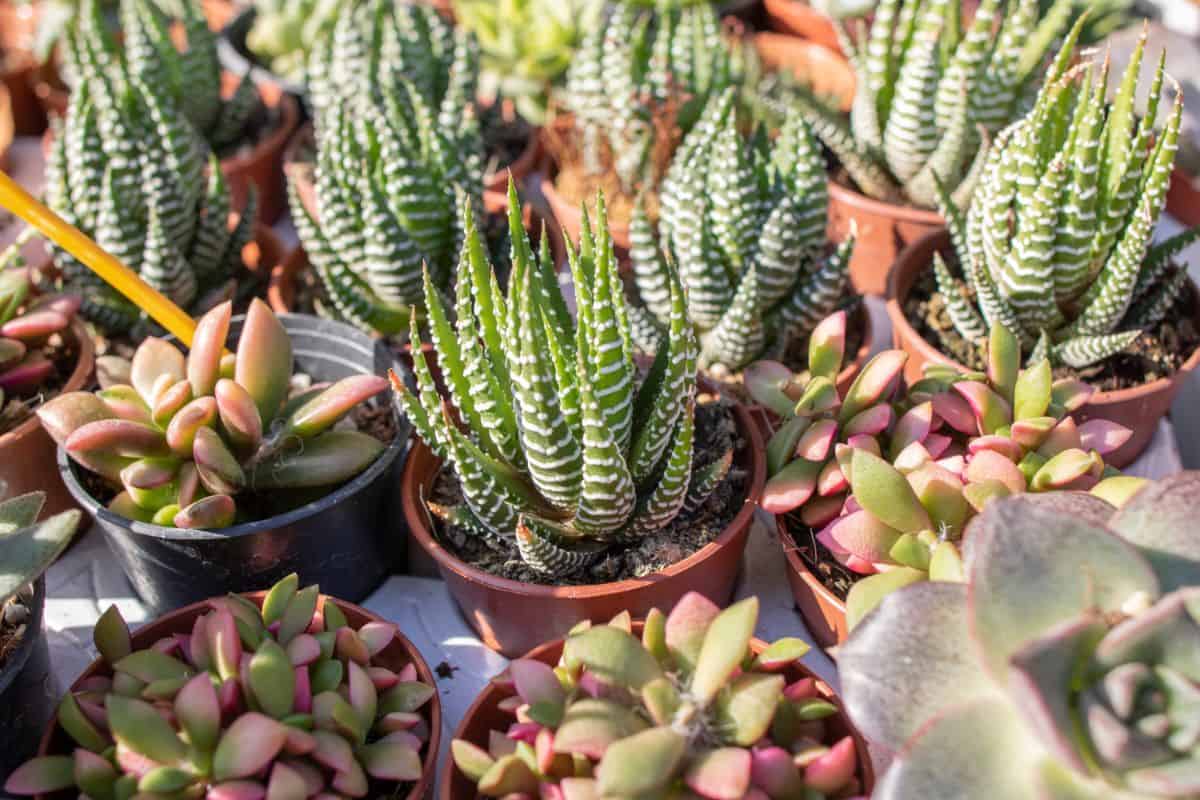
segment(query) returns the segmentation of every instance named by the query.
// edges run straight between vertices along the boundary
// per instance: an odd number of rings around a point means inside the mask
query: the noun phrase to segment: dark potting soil
[[[32,615],[31,611],[34,595],[32,587],[27,587],[19,592],[0,609],[0,670],[4,667],[10,655],[21,643],[27,630],[27,625]]]
[[[810,571],[819,579],[822,584],[844,602],[852,586],[863,577],[840,564],[829,550],[817,540],[815,530],[806,525],[794,514],[789,514],[783,519],[788,538],[782,543],[785,548],[794,548]]]
[[[1059,367],[1055,369],[1055,378],[1079,378],[1106,392],[1137,387],[1175,374],[1200,345],[1200,311],[1194,294],[1189,290],[1180,297],[1175,306],[1155,329],[1142,334],[1129,349],[1098,364],[1082,369]],[[904,305],[904,313],[917,332],[934,347],[959,363],[973,369],[985,369],[984,351],[981,345],[965,340],[953,326],[947,313],[945,299],[937,292],[936,281],[932,270],[926,270],[914,284]]]
[[[690,513],[683,513],[665,528],[647,536],[632,546],[614,545],[598,562],[556,581],[556,585],[589,585],[638,578],[660,571],[684,559],[719,537],[744,504],[747,473],[735,465],[703,506]],[[470,530],[433,519],[440,542],[459,558],[472,566],[496,576],[531,584],[546,584],[546,576],[528,567],[522,560],[514,542],[495,549]],[[729,404],[712,396],[700,394],[696,408],[696,443],[693,462],[701,467],[716,460],[731,446],[737,451],[748,444],[739,436]],[[452,506],[463,502],[457,478],[449,467],[443,467],[433,484],[432,497],[437,503]]]
[[[79,356],[77,344],[58,334],[53,334],[40,349],[42,356],[53,364],[54,370],[36,391],[22,393],[15,396],[9,395],[0,414],[0,434],[10,431],[24,422],[42,405],[59,395],[68,382],[78,363]]]
[[[282,121],[282,114],[278,108],[271,108],[264,104],[260,98],[247,120],[237,141],[222,148],[216,153],[221,160],[249,156],[258,145],[275,134]]]
[[[480,107],[481,123],[481,131],[487,160],[485,166],[485,176],[490,177],[497,174],[502,174],[522,156],[535,132],[533,126],[517,114],[507,114],[496,105]]]
[[[848,312],[845,351],[843,362],[843,370],[857,358],[859,350],[863,346],[867,327],[867,311],[861,297],[848,288],[840,307]],[[745,405],[753,405],[754,401],[745,389],[743,372],[731,373],[721,367],[705,370],[704,375],[716,383],[732,397]],[[808,359],[809,335],[790,342],[781,360],[782,363],[794,372],[802,372],[808,369]]]

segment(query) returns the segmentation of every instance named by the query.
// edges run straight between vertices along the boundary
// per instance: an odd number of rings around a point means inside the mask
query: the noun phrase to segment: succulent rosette
[[[208,798],[212,800],[298,799],[321,795],[343,797],[383,796],[400,784],[420,780],[423,769],[421,754],[431,731],[420,711],[435,694],[435,688],[421,681],[411,660],[396,671],[396,656],[382,656],[396,642],[397,626],[374,620],[355,629],[332,599],[321,605],[318,586],[301,587],[294,573],[273,586],[260,605],[236,594],[210,601],[211,609],[196,618],[191,633],[166,636],[146,649],[134,651],[129,630],[114,606],[99,619],[94,632],[95,645],[112,673],[90,677],[60,701],[57,722],[77,746],[70,755],[43,755],[18,768],[7,780],[4,791],[20,796],[74,789],[89,798]]]
[[[961,576],[960,542],[968,522],[996,498],[1028,492],[1089,489],[1116,472],[1104,463],[1103,456],[1124,444],[1131,431],[1104,419],[1078,423],[1070,414],[1085,406],[1094,389],[1074,379],[1054,381],[1048,360],[1020,370],[1020,347],[1016,337],[1001,325],[991,329],[986,372],[972,373],[935,365],[927,368],[925,378],[905,390],[901,380],[906,354],[897,350],[883,352],[868,363],[843,397],[834,382],[844,355],[845,317],[841,312],[818,325],[810,340],[809,373],[796,376],[776,362],[759,362],[747,371],[747,386],[754,399],[779,414],[783,421],[768,445],[769,479],[763,493],[762,508],[777,515],[798,512],[801,523],[817,531],[816,538],[849,571],[868,577],[855,584],[847,598],[848,624],[852,627],[891,590],[920,580],[958,580]]]
[[[1025,495],[993,503],[971,523],[964,551],[966,583],[921,583],[895,592],[858,626],[839,653],[840,674],[850,715],[868,739],[896,755],[875,796],[881,800],[896,798],[1113,798],[1119,800],[1200,797],[1198,687],[1200,683],[1200,540],[1195,535],[1200,518],[1200,472],[1185,472],[1153,485],[1133,478],[1113,478],[1088,494]]]
[[[848,797],[863,790],[856,774],[859,754],[853,738],[829,736],[828,723],[839,709],[820,693],[814,678],[789,682],[784,673],[809,649],[801,639],[782,639],[757,652],[751,645],[760,605],[753,596],[723,610],[695,592],[684,596],[668,615],[652,609],[637,637],[628,612],[603,625],[580,624],[566,640],[557,667],[535,659],[516,659],[502,678],[516,691],[500,705],[515,718],[506,731],[492,731],[487,745],[456,739],[451,746],[456,767],[487,797],[535,797],[563,800],[608,797],[702,797],[716,800]]]

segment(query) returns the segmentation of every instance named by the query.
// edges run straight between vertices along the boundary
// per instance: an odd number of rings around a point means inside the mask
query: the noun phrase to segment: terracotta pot
[[[811,7],[806,0],[763,0],[769,25],[772,29],[784,34],[790,34],[823,46],[837,53],[842,53],[836,30],[829,17]]]
[[[211,609],[206,600],[171,612],[137,629],[132,636],[134,650],[148,648],[159,639],[175,634],[190,635],[196,618]],[[429,728],[429,737],[423,762],[422,777],[405,796],[406,800],[420,800],[429,794],[433,786],[442,727],[442,715],[439,695],[436,691],[421,712]],[[377,657],[383,666],[396,671],[411,662],[416,668],[421,681],[436,687],[434,676],[418,650],[403,633],[397,632],[394,639]],[[59,729],[55,714],[41,739],[38,755],[69,754],[75,745],[66,733]],[[365,609],[343,600],[320,595],[318,608],[323,609],[326,603],[334,602],[343,613],[351,626],[357,628],[369,622],[386,620]],[[70,689],[74,692],[85,680],[97,676],[110,676],[112,670],[101,660],[95,660],[80,676]],[[243,595],[261,608],[266,592],[260,591]],[[37,800],[49,800],[70,797],[70,793],[63,792],[52,795],[39,795]]]
[[[853,105],[856,82],[855,74],[850,64],[839,51],[805,39],[772,32],[755,33],[753,39],[756,50],[765,65],[775,70],[790,69],[801,83],[809,88],[816,96],[826,98],[837,98],[837,107],[842,111],[848,113]]]
[[[849,633],[847,622],[845,602],[824,585],[818,576],[811,571],[800,554],[784,517],[780,515],[775,517],[777,532],[786,560],[786,573],[796,607],[804,621],[805,628],[822,648],[828,649],[844,643]]]
[[[230,0],[201,0],[202,9],[209,24],[210,29],[214,31],[221,31],[228,23],[234,14],[234,3]]]
[[[554,222],[564,240],[569,239],[574,245],[578,246],[582,223],[582,212],[579,206],[570,202],[557,191],[553,175],[544,175],[540,181],[539,188],[541,195],[546,200]],[[629,264],[631,243],[628,223],[609,219],[609,230],[615,254],[622,265]]]
[[[485,687],[467,711],[451,739],[461,739],[486,748],[490,730],[505,730],[512,721],[512,714],[499,710],[499,702],[515,694],[515,690],[503,684],[492,681]],[[801,664],[795,664],[785,672],[789,682],[807,678],[816,679],[818,690],[823,698],[839,708],[839,714],[828,719],[831,736],[839,738],[849,735],[853,738],[858,756],[858,777],[862,785],[861,796],[869,796],[874,787],[875,777],[866,741],[853,725],[845,712],[841,701],[831,688]],[[475,800],[478,796],[476,786],[456,768],[452,760],[448,760],[440,780],[438,795],[439,800]],[[565,642],[560,639],[537,646],[523,657],[555,666],[561,657]],[[765,642],[754,638],[750,645],[756,654],[766,648]],[[634,633],[640,635],[644,623],[634,622]]]
[[[943,226],[943,219],[937,212],[886,203],[872,199],[831,179],[828,184],[829,192],[829,239],[838,244],[847,239],[853,225],[857,227],[857,239],[850,265],[851,282],[858,291],[865,294],[883,295],[887,290],[888,275],[899,254],[908,244]]]
[[[0,78],[11,96],[12,114],[17,135],[39,135],[46,127],[46,118],[34,90],[33,81],[37,68],[36,59],[30,51],[36,29],[38,10],[34,4],[20,4],[12,2],[0,3],[0,62],[3,66]]]
[[[1176,166],[1173,171],[1166,201],[1166,211],[1186,226],[1193,226],[1200,225],[1200,180],[1184,171],[1182,167]]]
[[[1119,469],[1130,465],[1146,448],[1153,438],[1159,420],[1169,413],[1172,402],[1188,376],[1200,366],[1200,348],[1197,348],[1174,375],[1132,388],[1095,393],[1087,406],[1074,414],[1077,420],[1102,419],[1113,421],[1132,430],[1133,434],[1126,444],[1104,458],[1107,463]],[[948,232],[942,230],[926,236],[913,244],[902,253],[891,276],[886,309],[892,323],[894,344],[909,353],[904,375],[910,382],[919,378],[926,363],[947,364],[964,368],[940,352],[924,339],[909,322],[903,309],[911,288],[922,273],[930,267],[932,256],[936,250],[948,254],[952,251]],[[1200,292],[1189,279],[1189,288],[1200,305]]]
[[[698,591],[721,605],[731,598],[745,545],[753,522],[754,507],[760,497],[766,471],[764,449],[758,431],[744,407],[734,405],[735,422],[746,443],[734,458],[738,467],[749,472],[744,505],[716,540],[662,571],[641,578],[583,586],[560,586],[524,583],[491,575],[460,560],[436,540],[424,502],[442,464],[421,441],[416,443],[402,476],[401,499],[404,516],[413,539],[435,563],[466,619],[487,646],[513,658],[542,642],[564,636],[579,619],[606,620],[625,609],[635,616],[644,616],[652,607],[670,608],[688,591]]]
[[[11,94],[3,83],[0,83],[0,169],[8,170],[9,166],[9,152],[15,137],[12,98]]]
[[[44,511],[46,516],[79,507],[72,499],[59,474],[57,463],[57,447],[44,430],[36,416],[31,416],[13,430],[0,435],[0,480],[5,484],[9,496],[40,490],[46,492]],[[95,363],[94,343],[83,321],[76,317],[68,333],[77,346],[78,357],[75,367],[61,391],[65,393],[84,389],[91,382]]]

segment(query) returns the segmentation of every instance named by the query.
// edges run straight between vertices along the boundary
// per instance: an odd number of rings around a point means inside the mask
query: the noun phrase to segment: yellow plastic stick
[[[149,285],[137,274],[100,247],[90,238],[31,196],[6,173],[0,170],[0,205],[19,217],[91,269],[104,280],[190,348],[196,323],[187,313]]]

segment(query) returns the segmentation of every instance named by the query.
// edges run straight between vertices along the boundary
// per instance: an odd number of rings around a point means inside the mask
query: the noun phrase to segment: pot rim
[[[868,794],[873,790],[875,782],[875,771],[867,741],[863,735],[853,723],[841,697],[833,688],[802,662],[798,661],[791,666],[805,678],[814,678],[821,694],[837,708],[838,714],[856,745],[856,758],[862,777],[863,791]],[[491,677],[480,690],[460,720],[451,737],[451,742],[464,738],[469,724],[486,708],[498,702],[500,698],[493,699],[496,694],[505,691],[494,684],[497,676]],[[566,638],[544,642],[527,653],[520,658],[540,661],[552,666],[557,663],[565,646]],[[455,800],[453,786],[458,770],[453,758],[448,758],[437,791],[438,800]],[[768,647],[767,643],[755,636],[751,638],[750,646],[755,653],[760,653]],[[633,631],[636,636],[644,626],[644,619],[633,620]]]
[[[435,461],[434,480],[441,464],[423,442],[414,437],[414,449],[405,465],[401,483],[401,497],[403,514],[411,535],[425,552],[436,561],[441,569],[451,571],[463,579],[504,593],[536,598],[581,600],[616,595],[675,577],[710,557],[731,541],[742,528],[751,524],[766,478],[765,448],[758,430],[745,407],[736,401],[732,406],[735,423],[745,438],[750,460],[748,481],[742,506],[717,537],[685,558],[646,576],[602,583],[573,586],[528,583],[500,577],[471,566],[441,545],[433,535],[420,484],[422,478],[416,474],[414,465],[426,457]]]
[[[924,338],[908,320],[902,305],[907,298],[917,277],[930,267],[932,262],[918,265],[917,258],[921,249],[939,250],[950,241],[948,230],[944,228],[925,234],[901,252],[889,273],[886,310],[892,323],[894,345],[899,347],[903,334],[915,342],[928,361],[955,367],[966,372],[968,368],[945,355]],[[1168,376],[1134,386],[1115,390],[1097,390],[1089,401],[1088,407],[1133,402],[1146,395],[1172,390],[1175,384],[1200,367],[1200,346],[1197,346],[1180,367]],[[1189,276],[1187,284],[1200,308],[1200,288]],[[902,288],[902,272],[905,278],[911,272],[912,278]]]
[[[435,677],[419,650],[397,625],[393,640],[398,640],[417,670],[419,677],[435,689],[428,706],[429,738],[426,743],[427,752],[422,762],[422,776],[406,796],[406,800],[421,800],[432,787],[437,769],[443,721],[440,695]],[[194,617],[211,609],[211,598],[176,609],[153,619],[139,626],[131,633],[136,643],[140,636],[149,639],[160,628],[181,618]],[[318,598],[318,608],[323,609],[326,602],[333,601],[341,608],[363,616],[369,621],[390,621],[356,604],[321,593]],[[49,755],[51,742],[58,726],[57,710],[50,720],[39,742],[38,755]],[[106,669],[102,658],[98,658],[85,668],[67,690],[72,693],[82,680]],[[254,591],[239,595],[261,606],[267,591]],[[43,800],[54,795],[38,795],[37,800]]]
[[[860,209],[866,213],[895,220],[899,222],[940,227],[944,226],[945,221],[941,214],[936,211],[918,208],[913,206],[890,203],[874,199],[859,191],[849,187],[829,176],[827,182],[830,199],[853,208]]]
[[[301,114],[299,101],[293,96],[279,87],[279,96],[276,105],[280,112],[279,122],[267,137],[259,140],[248,152],[221,159],[220,162],[222,169],[230,172],[248,170],[256,163],[269,160],[272,153],[282,153],[291,137],[300,124]],[[264,94],[263,85],[256,82],[255,90],[263,104],[268,107],[272,105]],[[235,73],[223,69],[223,73],[237,77]]]
[[[7,690],[26,665],[39,639],[45,635],[43,622],[46,597],[45,573],[33,581],[33,601],[30,610],[30,619],[26,624],[25,632],[17,646],[8,656],[0,670],[0,697]]]
[[[78,350],[78,355],[75,367],[59,394],[64,394],[82,389],[90,381],[95,361],[95,345],[82,319],[77,316],[72,319],[70,330],[75,339]],[[5,448],[14,447],[41,428],[40,421],[35,413],[14,429],[0,435],[0,455],[4,452]]]
[[[846,612],[846,602],[833,593],[808,566],[800,555],[786,521],[786,515],[775,515],[777,533],[789,567],[801,577],[823,600],[837,608],[844,616]]]
[[[407,446],[409,438],[405,431],[405,424],[400,424],[397,434],[371,465],[336,490],[318,499],[292,510],[263,519],[244,523],[219,530],[187,530],[134,520],[115,514],[99,503],[80,482],[75,473],[76,467],[62,447],[57,448],[57,460],[60,474],[69,492],[82,507],[100,523],[115,526],[136,535],[159,539],[196,542],[229,539],[253,535],[292,524],[316,515],[362,491],[384,473]],[[388,351],[391,367],[403,374],[407,371]],[[394,417],[403,422],[404,418],[394,397],[391,403]],[[281,318],[316,319],[307,315],[295,314],[279,314]],[[326,322],[354,331],[359,332],[344,323]],[[373,344],[376,349],[384,345],[376,339]],[[233,317],[235,321],[243,319],[244,314]]]

